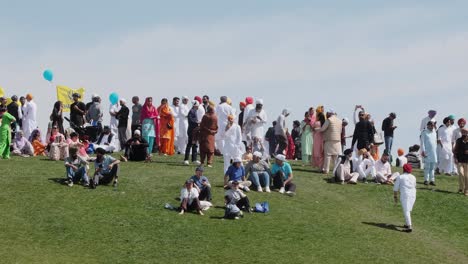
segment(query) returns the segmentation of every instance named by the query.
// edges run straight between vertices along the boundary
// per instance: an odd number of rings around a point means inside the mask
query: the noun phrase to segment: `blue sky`
[[[308,107],[323,104],[336,110],[340,116],[351,117],[354,104],[362,104],[374,115],[378,126],[391,110],[398,113],[395,149],[416,143],[419,123],[430,107],[440,111],[439,119],[452,113],[458,116],[467,116],[466,105],[468,97],[465,92],[468,81],[468,1],[322,1],[170,1],[0,1],[0,74],[0,85],[10,94],[35,93],[40,107],[39,120],[44,128],[55,97],[54,90],[40,75],[46,67],[54,71],[56,84],[87,88],[88,94],[96,92],[105,97],[114,90],[124,97],[153,95],[158,102],[161,97],[208,94],[215,98],[224,95],[230,96],[236,104],[247,95],[263,98],[271,120],[276,117],[284,106],[293,109],[292,119],[300,119]]]

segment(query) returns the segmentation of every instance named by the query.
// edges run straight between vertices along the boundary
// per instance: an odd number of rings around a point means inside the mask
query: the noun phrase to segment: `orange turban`
[[[398,157],[399,156],[405,155],[404,154],[404,150],[400,148],[397,150]]]
[[[27,101],[28,100],[32,100],[33,98],[32,94],[28,93],[26,96]]]

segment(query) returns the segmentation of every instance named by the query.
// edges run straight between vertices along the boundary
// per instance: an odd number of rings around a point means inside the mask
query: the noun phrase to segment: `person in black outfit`
[[[459,175],[459,193],[464,193],[465,196],[468,196],[468,129],[464,128],[461,131],[462,137],[456,140],[453,152],[454,152],[454,160],[458,167]]]
[[[52,112],[50,116],[50,119],[52,123],[52,127],[56,125],[58,129],[61,134],[64,134],[63,119],[62,113],[63,105],[61,101],[56,101],[58,102],[55,102]]]
[[[121,149],[124,149],[127,142],[127,133],[128,123],[129,113],[129,109],[126,105],[126,100],[122,98],[120,101],[121,108],[120,109],[116,114],[116,118],[118,119],[118,136],[120,143]]]
[[[273,157],[276,150],[277,145],[274,128],[275,127],[277,122],[275,121],[272,122],[272,127],[268,128],[268,129],[265,135],[265,140],[269,142],[269,155]]]
[[[392,147],[393,141],[394,131],[397,127],[393,125],[393,121],[396,117],[396,114],[392,112],[393,113],[390,113],[388,117],[384,119],[382,125],[382,129],[384,133],[384,137],[385,149],[390,155],[392,157],[391,154]],[[392,158],[391,158],[389,159],[392,160]]]
[[[192,162],[193,162],[200,163],[198,162],[197,161],[197,153],[198,147],[196,143],[196,141],[194,137],[194,132],[196,132],[199,128],[199,126],[197,116],[197,112],[199,107],[202,107],[198,101],[193,101],[193,106],[188,115],[188,130],[187,128],[188,141],[185,152],[184,164],[188,165],[189,161],[190,151],[192,152]]]
[[[12,102],[7,106],[7,111],[14,117],[16,121],[11,124],[11,127],[12,139],[14,139],[18,127],[21,127],[20,123],[21,121],[20,115],[22,117],[20,110],[21,112],[21,110],[18,103],[17,104],[18,98],[15,94],[11,98]]]
[[[71,104],[70,109],[70,120],[72,124],[78,127],[82,127],[84,124],[84,118],[86,111],[86,106],[83,102],[79,101],[81,97],[81,95],[77,93],[75,93],[71,96],[73,97],[74,103]]]
[[[302,132],[300,127],[300,123],[298,120],[294,120],[296,121],[293,121],[293,128],[291,134],[295,147],[295,153],[294,158],[298,160],[300,160],[302,159],[301,148],[301,136]]]
[[[125,152],[125,156],[120,158],[125,161],[128,161],[126,160],[135,161],[142,161],[146,160],[147,156],[147,148],[149,144],[148,143],[145,139],[141,137],[141,133],[140,130],[135,130],[133,137],[127,141],[124,148]]]
[[[351,148],[353,148],[357,141],[357,149],[359,149],[366,148],[369,152],[370,148],[370,145],[373,144],[374,127],[373,126],[366,118],[367,114],[363,111],[362,110],[359,114],[359,118],[360,122],[356,123],[352,141]]]

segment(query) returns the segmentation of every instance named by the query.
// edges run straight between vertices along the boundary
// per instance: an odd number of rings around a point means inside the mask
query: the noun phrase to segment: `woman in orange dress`
[[[174,118],[172,110],[168,104],[168,100],[165,98],[161,99],[161,104],[158,108],[160,119],[160,153],[166,155],[173,155],[175,151],[174,142],[175,135],[174,130]]]
[[[37,156],[41,155],[43,156],[47,155],[45,153],[47,146],[42,141],[40,131],[37,129],[35,129],[31,134],[30,139],[30,143],[31,141],[34,151],[34,155]]]

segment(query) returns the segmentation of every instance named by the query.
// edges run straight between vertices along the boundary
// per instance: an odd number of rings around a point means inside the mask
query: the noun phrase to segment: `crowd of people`
[[[354,131],[352,135],[346,135],[346,127],[351,124],[349,118],[339,118],[335,110],[321,106],[305,111],[303,120],[294,120],[292,130],[288,128],[290,109],[284,109],[274,120],[271,127],[266,127],[270,121],[266,113],[263,100],[259,98],[247,97],[235,108],[228,96],[221,96],[216,104],[209,96],[196,96],[191,100],[186,96],[172,98],[171,104],[167,98],[162,99],[159,106],[155,107],[152,97],[147,97],[142,105],[138,96],[132,97],[132,106],[127,106],[127,101],[121,98],[109,107],[110,124],[103,125],[103,117],[106,112],[101,105],[101,97],[95,94],[91,96],[91,101],[85,104],[78,93],[73,95],[69,118],[64,116],[63,103],[58,101],[53,104],[47,131],[43,134],[38,127],[36,119],[37,107],[31,94],[22,97],[12,96],[8,106],[6,98],[0,98],[0,156],[7,160],[11,154],[26,157],[42,155],[54,160],[65,160],[68,183],[71,186],[78,181],[93,188],[103,183],[117,182],[120,161],[151,161],[155,152],[165,156],[177,154],[184,155],[183,164],[212,167],[214,155],[222,155],[224,159],[225,188],[230,189],[225,202],[236,211],[240,208],[251,210],[245,194],[252,186],[259,192],[270,192],[272,188],[289,195],[294,195],[296,187],[292,181],[293,173],[287,160],[302,160],[303,166],[311,166],[325,174],[332,174],[332,180],[342,183],[374,182],[378,184],[394,184],[401,174],[390,169],[392,161],[400,168],[408,164],[413,168],[424,169],[424,185],[435,185],[435,174],[459,175],[459,191],[468,197],[468,132],[465,118],[456,119],[453,115],[444,118],[440,127],[436,121],[437,112],[431,109],[421,122],[419,144],[411,145],[406,155],[404,149],[398,149],[396,158],[392,157],[393,137],[397,128],[394,124],[397,114],[392,112],[382,121],[381,132],[377,131],[375,119],[360,105],[355,106],[353,115]],[[211,197],[204,184],[194,178],[186,182],[181,208],[183,212],[193,207],[201,213],[195,193],[207,199]],[[89,162],[96,163],[91,181],[88,176]],[[122,153],[118,159],[112,158],[111,153]],[[382,155],[379,150],[381,144],[384,148]],[[351,138],[351,144],[347,145],[347,138]],[[65,127],[64,119],[70,123]],[[274,164],[269,163],[274,157]]]

